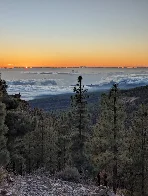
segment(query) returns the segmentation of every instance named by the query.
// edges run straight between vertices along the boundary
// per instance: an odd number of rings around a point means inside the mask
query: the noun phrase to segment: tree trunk
[[[117,132],[116,128],[117,122],[117,110],[116,106],[117,98],[116,96],[117,90],[115,86],[114,102],[114,149],[113,147],[114,159],[113,174],[113,191],[116,195],[117,187],[117,140],[116,142],[117,136]]]
[[[145,171],[145,137],[144,122],[144,110],[143,109],[144,109],[142,105],[142,112],[143,112],[142,115],[142,136],[141,134],[142,138],[141,136],[142,143],[141,141],[142,155],[141,153],[142,157],[141,156],[142,160],[142,164],[141,167],[142,165],[141,171],[142,169],[142,177],[141,190],[142,196],[145,196],[145,192],[144,187],[145,189],[144,185],[145,173],[144,169]]]

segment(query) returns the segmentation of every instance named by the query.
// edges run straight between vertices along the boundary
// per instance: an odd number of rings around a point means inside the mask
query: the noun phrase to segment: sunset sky
[[[148,66],[148,0],[0,0],[0,66]]]

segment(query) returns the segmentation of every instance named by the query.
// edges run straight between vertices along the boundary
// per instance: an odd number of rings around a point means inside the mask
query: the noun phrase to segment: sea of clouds
[[[25,74],[40,74],[44,76],[47,75],[52,74],[57,75],[57,78],[55,79],[44,78],[40,79],[19,79],[7,80],[8,88],[8,93],[11,94],[19,93],[20,92],[22,96],[22,99],[29,100],[33,99],[39,96],[53,95],[58,94],[70,93],[73,91],[73,87],[77,80],[77,78],[78,74],[85,78],[84,83],[85,87],[90,91],[94,91],[104,89],[109,89],[114,83],[118,83],[121,89],[125,89],[132,88],[140,86],[148,85],[148,73],[147,71],[143,71],[139,73],[112,72],[110,74],[110,72],[106,75],[101,77],[100,73],[82,73],[60,72],[25,72]],[[71,83],[70,77],[71,77],[70,75],[75,75],[75,83]],[[60,78],[60,75],[69,75],[69,77],[65,80]]]

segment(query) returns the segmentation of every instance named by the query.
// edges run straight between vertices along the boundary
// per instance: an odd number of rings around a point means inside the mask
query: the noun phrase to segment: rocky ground
[[[23,177],[21,176],[13,176],[15,177],[9,179],[9,181],[5,182],[5,185],[1,186],[0,189],[0,195],[3,196],[54,196],[115,196],[112,192],[105,187],[101,186],[99,187],[95,186],[83,185],[78,183],[74,183],[60,180],[59,179],[55,179],[45,175],[40,176],[38,175],[28,175]]]

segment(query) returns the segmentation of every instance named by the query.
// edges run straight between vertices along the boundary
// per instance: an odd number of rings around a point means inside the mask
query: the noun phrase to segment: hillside
[[[114,196],[116,195],[114,193],[107,188],[103,186],[88,185],[84,184],[76,183],[65,181],[59,180],[61,179],[56,179],[47,174],[38,175],[37,174],[22,176],[13,176],[13,178],[11,178],[11,182],[4,183],[6,184],[2,186],[0,186],[0,195],[19,196],[69,196]],[[117,195],[115,196],[120,196],[121,195]]]
[[[117,85],[114,85],[112,89],[107,93],[101,96],[102,92],[89,93],[89,100],[88,98],[89,107],[84,107],[86,102],[80,102],[86,95],[80,97],[75,94],[75,99],[78,104],[73,110],[65,112],[59,111],[54,113],[48,113],[36,108],[39,107],[47,110],[65,110],[70,107],[70,98],[72,94],[51,96],[34,100],[30,102],[35,109],[30,108],[27,102],[20,99],[20,94],[8,95],[6,88],[5,81],[1,81],[2,94],[1,101],[1,141],[1,149],[5,149],[1,155],[0,159],[2,167],[10,173],[17,175],[12,178],[15,180],[6,179],[6,184],[0,188],[0,195],[9,195],[13,196],[20,195],[60,195],[101,195],[101,191],[102,187],[96,186],[93,184],[108,186],[117,194],[117,188],[127,190],[131,194],[138,196],[143,192],[147,193],[147,184],[148,180],[147,171],[147,157],[145,156],[141,159],[142,156],[147,154],[147,142],[141,145],[141,141],[148,141],[147,134],[143,134],[148,125],[147,104],[140,107],[140,103],[147,103],[148,86],[119,91]],[[114,164],[114,149],[115,143],[119,145],[117,149],[117,163]],[[118,163],[122,163],[117,168],[118,174],[115,177],[114,168]],[[44,172],[37,174],[33,173],[41,168],[45,168]],[[115,100],[119,95],[121,98],[115,105]],[[0,182],[3,178],[3,171],[0,175]],[[115,132],[118,132],[117,137],[113,140]],[[75,183],[67,182],[72,180],[73,177]],[[101,98],[101,106],[99,103],[100,96]],[[86,91],[75,91],[81,93]],[[116,122],[113,121],[116,116]],[[138,176],[140,171],[142,175]],[[137,112],[133,111],[138,108]],[[49,173],[48,177],[45,172]],[[125,103],[126,107],[121,103]],[[13,190],[14,194],[10,194]],[[113,195],[110,191],[110,195]]]
[[[54,95],[46,96],[41,98],[33,99],[35,100],[30,100],[29,103],[31,106],[31,107],[35,107],[44,109],[45,111],[58,110],[64,110],[70,107],[71,101],[71,97],[73,94],[74,93],[70,93],[66,94]],[[99,99],[103,91],[95,91],[97,92],[90,93],[88,92],[89,97],[88,102],[89,103],[94,103],[98,102]]]
[[[36,99],[29,101],[29,104],[32,106],[30,107],[35,107],[44,109],[45,111],[58,110],[64,110],[70,107],[71,97],[74,94],[70,93],[72,94],[68,94],[56,95],[48,96]],[[126,103],[129,102],[133,101],[132,106],[133,104],[135,108],[136,107],[141,103],[148,103],[148,84],[147,86],[143,86],[130,89],[126,90],[121,90],[121,95],[123,99]],[[104,91],[96,91],[92,93],[87,92],[89,96],[88,103],[94,104],[98,103],[99,99],[100,99],[101,95]]]

